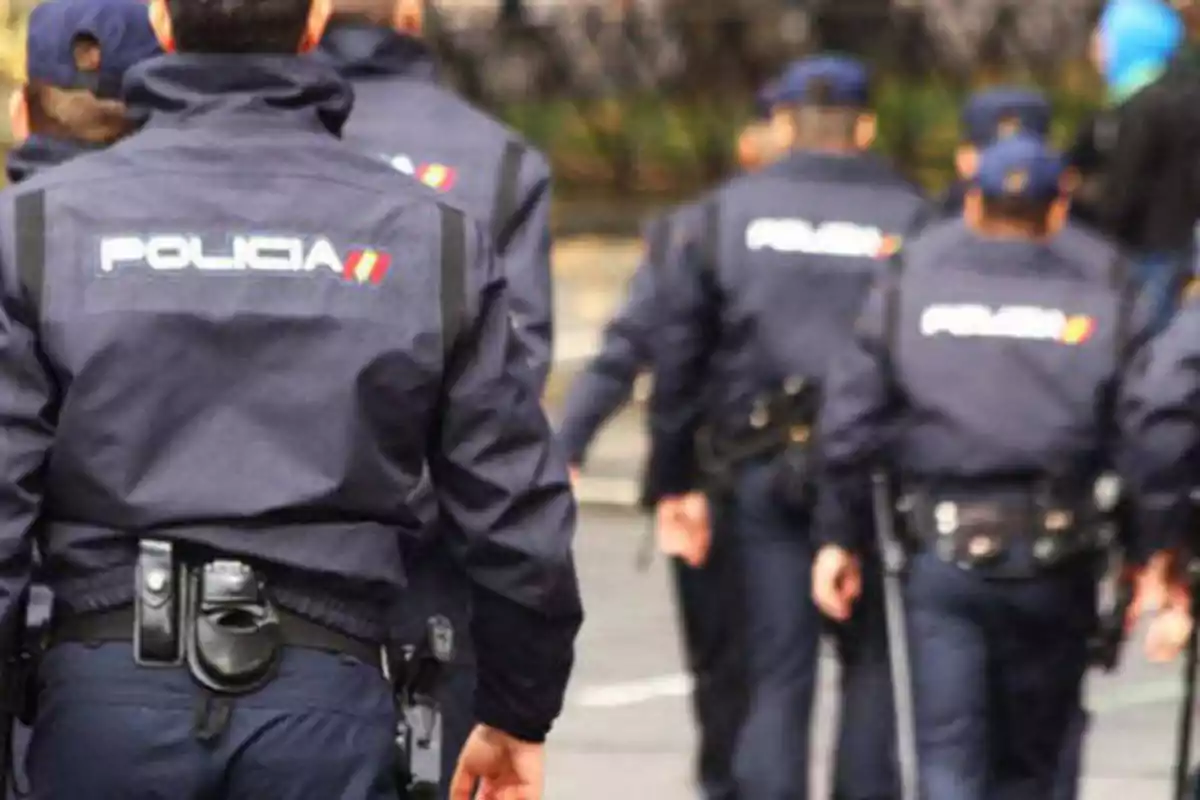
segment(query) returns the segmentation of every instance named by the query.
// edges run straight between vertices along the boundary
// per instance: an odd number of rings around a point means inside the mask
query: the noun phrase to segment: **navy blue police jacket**
[[[380,27],[350,23],[334,23],[323,37],[320,52],[354,86],[355,108],[343,132],[344,139],[401,171],[412,175],[491,228],[510,288],[511,310],[521,341],[527,346],[539,389],[544,386],[552,364],[552,298],[550,252],[551,175],[546,159],[514,131],[477,109],[438,82],[431,51],[420,40]]]
[[[1151,344],[1125,395],[1125,409],[1131,420],[1131,480],[1140,499],[1141,528],[1154,537],[1160,548],[1184,546],[1194,553],[1197,548],[1194,505],[1191,496],[1197,484],[1197,466],[1200,462],[1200,423],[1196,417],[1200,404],[1200,296],[1192,288],[1171,324]]]
[[[798,151],[759,172],[735,178],[683,213],[678,220],[681,242],[660,272],[653,395],[650,402],[651,460],[648,479],[651,496],[658,498],[699,488],[694,441],[697,431],[705,424],[719,428],[748,415],[758,395],[795,376],[823,382],[830,356],[850,333],[863,300],[891,250],[927,213],[927,203],[916,189],[876,155],[867,154],[843,156]]]
[[[63,139],[34,134],[8,152],[5,165],[7,176],[11,183],[19,183],[45,170],[97,149],[94,145]],[[52,593],[44,583],[39,582],[32,585],[26,618],[29,626],[36,628],[44,626],[50,619],[53,600]],[[33,556],[33,567],[38,570],[42,561],[35,545]]]
[[[1148,338],[1150,307],[1137,292],[1119,251],[1105,239],[1071,227],[1045,241],[983,239],[959,219],[930,226],[904,249],[901,262],[880,279],[865,305],[854,337],[847,339],[833,363],[818,422],[824,470],[816,513],[816,534],[823,541],[858,550],[871,546],[873,530],[868,486],[872,471],[886,469],[904,484],[948,488],[993,485],[997,492],[1050,479],[1087,487],[1102,473],[1113,469],[1126,478],[1129,418],[1120,399],[1136,353]]]
[[[598,431],[630,398],[637,376],[652,365],[652,344],[658,324],[654,300],[655,274],[666,257],[672,233],[672,212],[649,221],[643,230],[644,255],[629,282],[624,302],[603,331],[601,348],[572,382],[558,434],[569,463],[579,466],[585,462],[587,451]]]
[[[405,581],[399,540],[420,527],[409,502],[426,464],[477,597],[473,634],[480,664],[477,718],[528,739],[542,738],[560,709],[582,612],[571,551],[575,509],[566,475],[509,321],[507,294],[486,229],[434,201],[423,188],[334,137],[350,108],[351,91],[332,69],[308,58],[171,55],[143,63],[125,78],[128,103],[152,110],[142,131],[114,146],[34,176],[0,195],[0,414],[5,440],[0,465],[0,614],[9,614],[29,579],[32,538],[43,546],[46,578],[65,612],[86,612],[131,602],[138,537],[162,538],[246,559],[263,569],[279,605],[362,638],[383,641],[390,604]],[[458,252],[463,270],[443,269],[444,256]]]

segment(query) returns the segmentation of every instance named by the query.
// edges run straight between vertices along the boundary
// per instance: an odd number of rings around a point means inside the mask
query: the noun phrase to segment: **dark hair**
[[[303,37],[311,9],[311,0],[166,0],[176,47],[180,52],[240,54],[295,54]]]
[[[93,144],[110,144],[134,131],[135,124],[128,119],[126,106],[119,100],[100,98],[87,89],[79,88],[68,89],[35,81],[22,87],[28,111],[30,133]],[[72,52],[76,67],[82,73],[93,72],[99,67],[102,55],[99,44],[94,37],[83,33],[72,41]]]
[[[1048,223],[1054,199],[1034,199],[1022,197],[989,198],[985,196],[982,201],[982,210],[985,217],[990,220],[1003,221],[1033,227],[1044,227]]]
[[[843,105],[835,101],[833,87],[823,80],[815,79],[807,87],[807,98],[804,102],[785,106],[785,111],[789,114],[796,129],[798,143],[802,145],[827,143],[844,144],[852,143],[859,118],[865,113],[867,109]]]
[[[333,14],[330,23],[354,22],[391,27],[396,7],[396,0],[332,0]]]

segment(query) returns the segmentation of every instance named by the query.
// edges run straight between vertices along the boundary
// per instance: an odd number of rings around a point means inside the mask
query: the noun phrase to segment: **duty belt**
[[[1097,554],[1111,542],[1115,534],[1109,510],[1101,508],[1091,498],[1059,497],[1035,490],[998,493],[924,490],[917,489],[903,493],[898,504],[898,510],[910,543],[919,548],[932,550],[940,559],[967,569],[984,569],[996,577],[1029,577],[1035,573]]]

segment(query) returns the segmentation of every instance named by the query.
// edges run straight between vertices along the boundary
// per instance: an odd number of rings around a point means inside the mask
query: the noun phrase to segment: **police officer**
[[[348,141],[386,159],[394,169],[413,175],[492,229],[497,254],[502,258],[512,297],[513,321],[521,341],[527,345],[538,386],[543,388],[552,366],[552,300],[550,246],[551,175],[546,158],[511,129],[475,107],[438,81],[432,52],[421,38],[424,20],[423,0],[333,0],[334,15],[319,50],[353,86],[357,103],[343,134]]]
[[[732,770],[733,753],[745,708],[744,623],[739,613],[740,577],[732,537],[717,534],[703,563],[689,564],[683,552],[673,552],[679,541],[660,542],[671,561],[686,662],[693,676],[693,706],[699,731],[697,762],[699,783],[706,800],[731,800],[735,797]],[[571,384],[559,435],[574,474],[578,477],[589,447],[602,425],[630,399],[637,376],[651,365],[653,343],[659,320],[654,298],[655,272],[664,264],[673,239],[673,219],[684,212],[675,209],[651,221],[645,227],[645,256],[631,278],[625,301],[604,331],[602,347]],[[744,129],[738,141],[739,160],[745,169],[755,169],[777,156],[763,121],[754,121]],[[714,526],[720,531],[724,508],[714,510]],[[643,505],[652,507],[654,499],[643,493]]]
[[[519,340],[526,346],[535,387],[544,389],[552,363],[552,308],[550,249],[551,177],[546,158],[514,132],[438,82],[432,52],[421,38],[424,19],[421,0],[334,0],[334,15],[318,52],[354,86],[355,108],[342,134],[347,141],[429,186],[450,203],[488,224],[510,288],[512,316]],[[397,637],[406,643],[421,635],[431,614],[444,614],[460,632],[469,628],[470,585],[439,535],[431,494],[426,493],[427,534],[408,548],[409,559],[420,566],[398,606]],[[443,771],[451,770],[470,730],[476,659],[467,641],[440,677],[439,699],[443,728],[442,745]]]
[[[810,410],[836,344],[850,335],[854,315],[884,257],[925,210],[920,193],[865,149],[875,133],[867,70],[853,59],[825,56],[797,62],[778,83],[773,126],[792,152],[758,174],[737,178],[711,193],[680,219],[682,243],[661,272],[654,391],[651,401],[652,459],[649,482],[658,503],[658,526],[670,535],[696,542],[689,550],[702,559],[710,534],[703,491],[715,485],[731,494],[730,532],[736,537],[746,585],[751,702],[734,763],[739,798],[790,800],[808,797],[809,729],[822,624],[808,587],[813,549],[808,523],[808,490],[811,485]],[[891,700],[880,606],[868,604],[857,618],[838,630],[843,692],[835,794],[849,798],[890,797],[894,792],[892,725],[886,712]]]
[[[973,94],[963,107],[960,123],[962,139],[955,152],[956,178],[938,203],[944,217],[961,217],[966,193],[977,170],[980,150],[995,140],[1022,133],[1044,139],[1049,133],[1052,113],[1050,106],[1042,94],[1033,90],[1017,87],[998,87]]]
[[[44,547],[46,579],[57,599],[50,646],[43,659],[29,772],[38,798],[178,796],[396,798],[392,769],[395,712],[378,658],[403,574],[397,539],[419,522],[408,502],[427,463],[480,599],[472,630],[481,666],[475,730],[462,757],[455,796],[468,797],[472,780],[541,798],[542,742],[561,706],[581,613],[570,548],[574,511],[567,480],[511,327],[503,278],[494,265],[487,231],[335,138],[350,105],[350,91],[329,67],[295,54],[318,42],[329,7],[304,0],[213,4],[161,0],[150,5],[151,22],[169,55],[141,64],[125,76],[126,101],[151,113],[145,129],[121,143],[30,179],[0,196],[0,406],[0,501],[7,510],[0,531],[0,622],[12,620],[29,580],[29,549],[34,535]]]
[[[867,300],[855,340],[838,354],[822,406],[820,432],[825,458],[817,524],[823,545],[813,572],[814,597],[835,618],[849,614],[859,582],[857,560],[872,540],[872,521],[864,497],[871,471],[887,466],[900,486],[903,530],[912,549],[906,586],[923,799],[1051,798],[1064,742],[1077,711],[1095,613],[1094,562],[1100,506],[1092,497],[1094,483],[1119,454],[1114,395],[1149,325],[1149,308],[1138,301],[1116,249],[1097,238],[1063,240],[1055,231],[1062,173],[1062,159],[1036,138],[1020,136],[998,141],[981,154],[975,187],[968,193],[965,220],[934,225],[904,249],[904,265]]]
[[[27,25],[25,82],[10,98],[10,122],[16,144],[7,154],[6,171],[11,183],[18,183],[60,163],[109,144],[134,131],[136,123],[126,106],[115,96],[125,71],[138,62],[162,53],[142,3],[131,0],[50,0],[32,8]],[[32,587],[27,616],[31,629],[41,629],[50,618],[52,598],[43,583]],[[10,781],[10,792],[26,784],[23,773],[28,735],[21,725],[16,734],[13,767],[19,776]]]
[[[343,133],[347,141],[429,186],[448,201],[489,225],[510,289],[512,317],[519,340],[526,346],[533,383],[541,393],[552,365],[552,306],[549,220],[551,195],[549,167],[544,157],[510,129],[471,105],[438,82],[432,53],[421,37],[424,18],[421,0],[333,0],[334,16],[322,40],[320,54],[353,85],[357,103]],[[471,587],[439,533],[431,492],[424,491],[425,535],[406,549],[411,562],[420,565],[398,605],[397,639],[407,643],[424,634],[427,619],[436,614],[445,615],[461,633],[469,628]],[[438,696],[442,717],[442,772],[450,771],[471,729],[472,695],[476,679],[475,660],[468,637],[462,636],[452,663],[442,671]]]

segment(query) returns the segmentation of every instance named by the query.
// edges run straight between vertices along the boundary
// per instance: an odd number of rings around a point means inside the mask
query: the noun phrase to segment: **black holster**
[[[221,694],[243,694],[257,691],[274,678],[283,648],[282,634],[278,612],[267,596],[262,582],[251,567],[239,561],[215,560],[189,570],[188,603],[185,607],[185,631],[190,638],[187,654],[187,664],[193,676],[201,685]]]
[[[455,636],[452,624],[443,616],[434,616],[427,621],[426,634],[418,644],[404,647],[397,658],[391,661],[389,669],[395,688],[399,709],[396,739],[396,772],[404,800],[435,800],[440,796],[444,778],[441,767],[443,728],[441,708],[437,696],[445,666],[453,660],[455,652]]]
[[[255,692],[273,679],[282,653],[283,641],[279,613],[268,596],[263,580],[250,565],[231,559],[211,559],[192,563],[176,558],[172,544],[156,540],[141,540],[136,575],[134,642],[135,661],[142,666],[163,667],[185,663],[196,681],[216,694],[237,695]]]
[[[809,513],[815,499],[818,451],[815,440],[815,427],[820,398],[817,384],[795,377],[785,382],[780,390],[759,397],[747,419],[719,428],[704,428],[697,440],[698,459],[710,492],[725,496],[733,491],[738,471],[751,462],[768,462],[771,473],[771,492],[776,501],[793,513]]]

